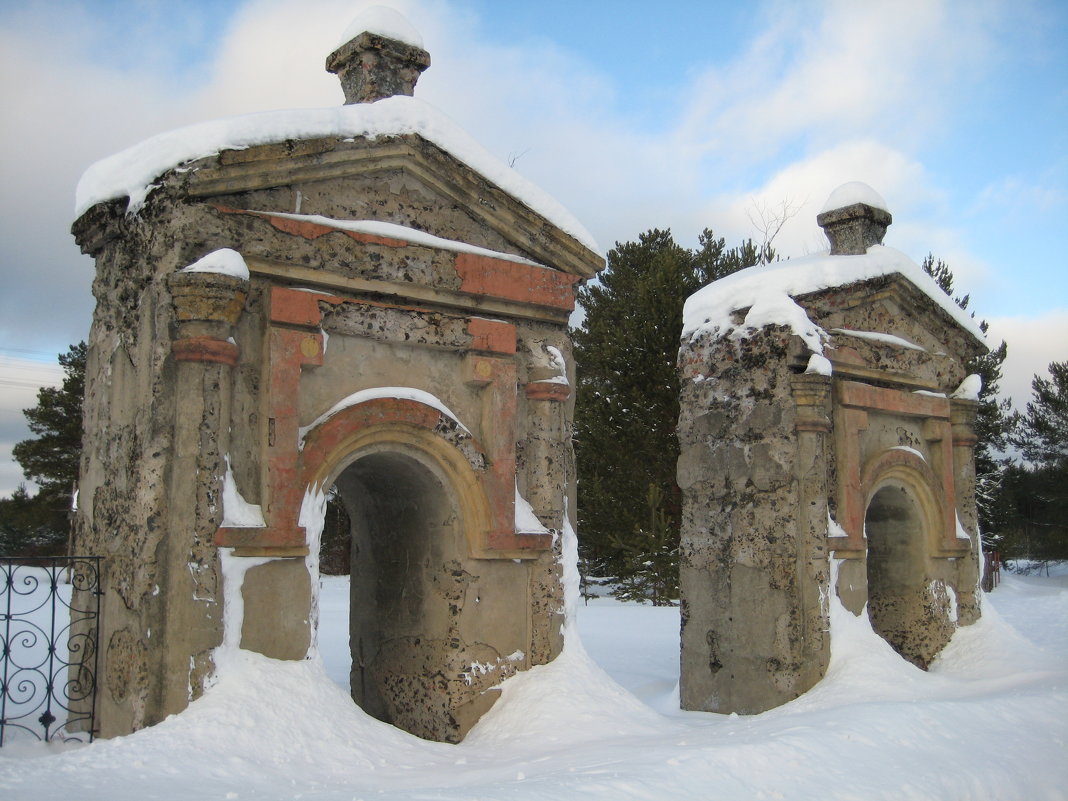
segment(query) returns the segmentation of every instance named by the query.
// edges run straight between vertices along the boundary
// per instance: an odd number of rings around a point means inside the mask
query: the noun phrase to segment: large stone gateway
[[[681,706],[693,710],[754,713],[796,698],[824,675],[830,654],[829,603],[832,592],[856,615],[866,610],[874,629],[905,658],[925,668],[957,628],[979,618],[979,568],[972,425],[976,410],[977,377],[967,377],[966,362],[986,349],[980,329],[906,256],[880,244],[891,217],[882,199],[865,184],[848,184],[833,193],[818,221],[832,242],[830,254],[752,268],[708,285],[688,301],[680,364],[682,387],[678,479],[684,495],[680,586],[682,598]]]
[[[575,482],[570,434],[573,374],[567,325],[576,286],[604,265],[587,233],[560,208],[474,144],[446,118],[410,96],[430,57],[396,19],[382,33],[372,24],[332,54],[327,67],[340,75],[349,106],[259,115],[173,132],[93,167],[82,181],[75,237],[96,260],[96,308],[89,345],[84,449],[77,531],[80,549],[109,556],[102,641],[101,734],[109,737],[153,724],[197,698],[215,671],[215,650],[224,643],[283,659],[304,659],[315,641],[318,540],[327,493],[333,489],[352,523],[352,697],[368,712],[423,737],[457,742],[495,698],[493,687],[512,672],[551,660],[559,651],[561,594],[553,531],[561,529]]]

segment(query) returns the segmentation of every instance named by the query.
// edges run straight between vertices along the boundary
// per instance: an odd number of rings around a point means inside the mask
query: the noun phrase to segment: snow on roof
[[[248,268],[242,256],[235,250],[228,248],[223,248],[211,252],[195,262],[182,269],[181,272],[209,272],[222,274],[248,280],[250,276]]]
[[[704,287],[688,298],[684,307],[683,338],[691,338],[706,331],[727,332],[738,328],[731,318],[732,312],[750,308],[742,328],[749,331],[765,325],[778,324],[787,326],[804,339],[812,351],[821,354],[823,333],[791,299],[825,289],[898,273],[925,294],[979,341],[985,342],[985,336],[975,320],[952,301],[922,269],[905,254],[890,247],[875,244],[863,255],[819,255],[752,267],[727,276]]]
[[[365,32],[376,34],[397,40],[417,48],[424,49],[423,39],[420,33],[404,15],[394,9],[374,4],[362,10],[352,21],[346,29],[338,45],[339,47]]]
[[[820,212],[820,214],[861,203],[889,212],[887,204],[880,194],[869,185],[859,181],[853,181],[841,185],[832,191]]]
[[[417,229],[393,223],[373,220],[341,220],[320,215],[310,215],[264,211],[257,211],[253,213],[273,217],[308,222],[332,228],[383,237],[444,250],[474,254],[536,267],[545,267],[545,265],[518,255],[492,250],[456,240],[439,237]]]
[[[91,165],[81,177],[76,192],[75,214],[76,218],[98,203],[124,197],[129,198],[127,213],[136,213],[160,177],[174,167],[227,150],[235,150],[292,139],[377,137],[416,134],[440,147],[596,253],[601,254],[599,246],[582,224],[555,199],[492,155],[444,113],[419,98],[396,96],[369,103],[323,108],[264,112],[204,122],[162,133]]]

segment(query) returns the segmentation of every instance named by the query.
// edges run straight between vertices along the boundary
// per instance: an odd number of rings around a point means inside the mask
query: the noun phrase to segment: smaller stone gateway
[[[817,219],[831,242],[830,254],[753,267],[708,285],[687,301],[679,366],[682,382],[678,479],[683,495],[680,583],[682,610],[681,706],[690,710],[756,713],[789,701],[813,686],[825,673],[830,654],[829,605],[832,591],[853,614],[867,613],[874,629],[906,659],[926,669],[957,628],[979,619],[979,554],[973,446],[979,377],[967,375],[966,362],[986,350],[982,331],[905,255],[881,244],[892,217],[876,191],[855,182],[836,189]]]

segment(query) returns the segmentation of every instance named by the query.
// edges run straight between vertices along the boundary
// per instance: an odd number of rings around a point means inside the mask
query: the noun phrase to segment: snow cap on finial
[[[866,183],[856,181],[841,185],[832,192],[817,218],[817,222],[824,230],[831,245],[830,255],[862,255],[873,245],[881,245],[887,228],[892,223],[892,217],[883,198]]]
[[[327,72],[338,74],[345,96],[345,104],[368,103],[396,95],[412,96],[419,77],[430,64],[430,55],[423,47],[422,37],[406,17],[395,10],[380,6],[369,6],[360,13],[346,29],[341,45],[326,59]]]

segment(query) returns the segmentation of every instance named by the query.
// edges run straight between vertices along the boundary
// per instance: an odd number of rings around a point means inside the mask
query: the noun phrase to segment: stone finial
[[[343,38],[344,43],[327,57],[326,70],[339,76],[345,96],[345,104],[368,103],[396,95],[412,96],[420,74],[430,66],[430,55],[422,46],[422,38],[405,17],[395,10],[373,5],[359,15],[350,25]]]
[[[831,245],[830,255],[862,255],[873,245],[881,245],[887,228],[893,220],[884,200],[874,189],[862,182],[849,182],[832,191],[816,221],[823,229]]]

